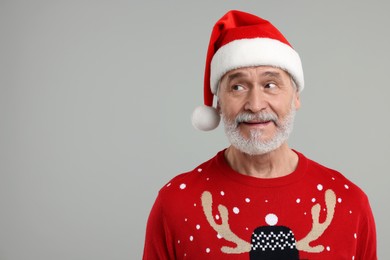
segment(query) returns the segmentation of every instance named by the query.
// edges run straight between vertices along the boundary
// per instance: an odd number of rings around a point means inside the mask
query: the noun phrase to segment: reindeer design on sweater
[[[282,226],[274,226],[277,222],[277,217],[273,213],[266,216],[266,221],[269,226],[264,226],[256,228],[252,234],[251,244],[236,235],[230,228],[229,224],[228,209],[223,205],[218,205],[218,209],[221,220],[221,224],[216,223],[212,213],[213,202],[211,193],[205,190],[201,196],[202,207],[207,220],[211,227],[222,237],[226,240],[235,243],[236,247],[222,246],[221,251],[227,254],[239,254],[249,252],[251,260],[258,259],[299,259],[299,251],[318,253],[324,251],[324,245],[311,246],[310,243],[314,242],[321,236],[331,223],[334,215],[336,203],[336,196],[332,189],[325,190],[325,202],[327,214],[324,222],[320,223],[319,218],[321,207],[319,203],[313,205],[311,209],[312,221],[312,229],[307,235],[297,242],[293,233],[289,228]]]

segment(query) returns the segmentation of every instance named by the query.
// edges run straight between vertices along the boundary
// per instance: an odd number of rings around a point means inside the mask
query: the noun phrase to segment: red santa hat
[[[299,90],[302,91],[304,87],[304,82],[303,71],[300,58],[298,54],[277,28],[268,21],[248,13],[233,10],[226,13],[214,26],[211,35],[206,60],[204,83],[204,105],[196,108],[192,116],[192,123],[194,127],[200,130],[207,131],[215,129],[218,125],[220,121],[220,115],[213,106],[213,96],[217,94],[218,86],[220,79],[229,71],[239,68],[265,65],[277,67],[283,69],[291,75]]]

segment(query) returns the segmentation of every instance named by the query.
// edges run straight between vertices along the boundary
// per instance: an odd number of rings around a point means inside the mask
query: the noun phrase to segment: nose
[[[252,88],[248,93],[247,99],[244,108],[245,110],[250,111],[253,113],[259,112],[260,111],[266,108],[267,104],[266,96],[262,92],[262,91],[257,88]]]

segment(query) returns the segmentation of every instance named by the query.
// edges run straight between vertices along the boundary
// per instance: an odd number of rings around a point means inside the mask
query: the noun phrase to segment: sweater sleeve
[[[359,231],[357,235],[358,242],[357,243],[357,255],[355,259],[364,260],[377,260],[377,251],[376,230],[375,223],[373,215],[367,196],[365,196],[363,203],[363,209],[361,217],[361,222],[359,226]]]
[[[148,219],[147,225],[143,256],[143,260],[162,260],[175,259],[174,254],[174,250],[172,244],[169,242],[172,241],[170,231],[166,221],[166,218],[163,212],[163,205],[161,195],[160,193],[153,206]]]

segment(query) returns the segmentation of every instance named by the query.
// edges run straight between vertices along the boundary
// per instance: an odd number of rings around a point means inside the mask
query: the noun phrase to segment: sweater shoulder
[[[312,160],[308,158],[308,171],[317,177],[316,179],[320,182],[322,181],[331,187],[338,193],[340,194],[339,201],[341,201],[343,196],[347,197],[348,199],[353,200],[357,202],[369,202],[366,194],[360,187],[345,176],[344,174],[337,170],[330,168]]]
[[[189,190],[192,191],[199,189],[204,189],[205,181],[205,172],[214,173],[211,169],[215,168],[216,160],[216,156],[204,162],[189,171],[178,174],[170,180],[161,188],[159,192],[159,196],[176,196],[179,191]]]

